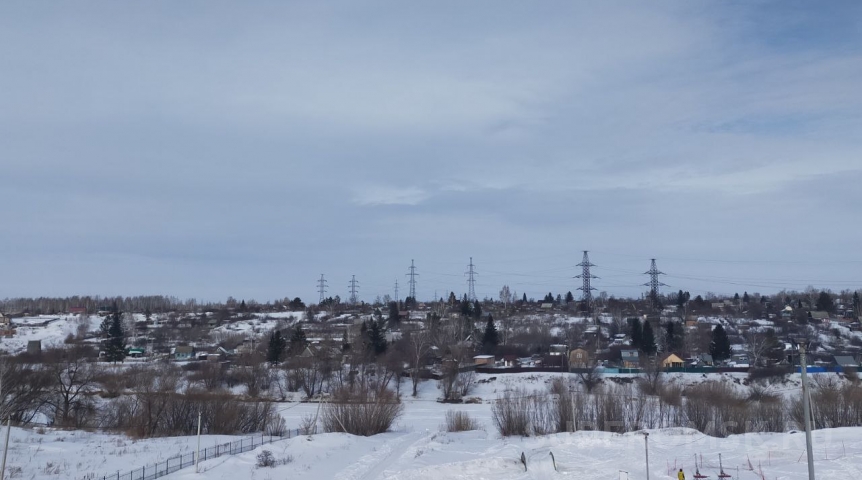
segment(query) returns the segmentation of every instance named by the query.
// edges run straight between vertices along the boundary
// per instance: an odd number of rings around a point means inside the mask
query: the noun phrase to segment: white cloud
[[[417,205],[427,199],[430,196],[425,191],[417,187],[403,187],[381,186],[366,186],[354,191],[353,202],[359,205],[366,206],[395,205]]]

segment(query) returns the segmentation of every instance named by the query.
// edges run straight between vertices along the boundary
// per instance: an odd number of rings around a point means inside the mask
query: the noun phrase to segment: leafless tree
[[[50,389],[51,393],[48,402],[51,408],[55,424],[65,427],[81,427],[88,414],[92,413],[94,407],[90,396],[95,390],[96,383],[99,373],[98,367],[78,354],[77,350],[68,350],[60,354],[60,358],[46,367],[52,380]]]
[[[15,422],[25,424],[30,422],[48,402],[53,379],[47,371],[32,364],[28,364],[6,356],[0,363],[0,376],[2,376],[2,391],[0,397],[0,420],[9,417]]]
[[[412,396],[416,397],[418,393],[418,386],[421,380],[422,371],[431,348],[430,337],[427,331],[411,332],[407,339],[408,350],[411,367],[410,375],[412,386]]]
[[[584,372],[580,372],[577,374],[580,381],[588,393],[592,393],[593,389],[599,385],[602,381],[603,375],[597,364],[594,364]]]

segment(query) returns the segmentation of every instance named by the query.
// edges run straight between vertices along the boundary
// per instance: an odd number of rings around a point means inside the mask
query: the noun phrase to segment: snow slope
[[[416,399],[409,397],[409,383],[403,386],[405,412],[391,432],[368,438],[334,433],[294,437],[235,456],[224,456],[202,462],[200,474],[190,467],[163,478],[170,480],[265,479],[412,480],[449,480],[472,479],[517,480],[542,478],[617,479],[624,470],[630,479],[645,479],[644,436],[638,433],[575,432],[535,438],[500,438],[493,425],[491,401],[509,387],[544,390],[555,374],[527,374],[483,376],[473,395],[485,400],[475,404],[447,405],[434,401],[439,394],[434,382],[424,382]],[[122,436],[82,432],[13,429],[8,467],[16,479],[69,479],[96,478],[118,471],[123,472],[194,450],[195,437],[180,437],[135,441]],[[725,472],[744,480],[762,478],[773,480],[801,480],[808,477],[803,433],[749,434],[720,439],[709,437],[687,428],[649,431],[650,479],[674,478],[677,468],[684,468],[688,479],[693,479],[695,455],[703,460],[701,472],[716,480],[721,453]],[[815,467],[819,478],[862,479],[862,427],[815,431]],[[482,425],[483,431],[444,433],[441,426],[447,410],[466,411]],[[278,406],[290,429],[298,427],[303,418],[318,413],[317,403],[283,403]],[[256,468],[256,455],[269,449],[280,464],[273,468]],[[203,436],[202,448],[243,437]],[[518,461],[523,452],[528,470]],[[558,466],[555,471],[551,458],[552,452]]]

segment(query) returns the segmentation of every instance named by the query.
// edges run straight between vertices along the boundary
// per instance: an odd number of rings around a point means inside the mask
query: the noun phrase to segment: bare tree
[[[411,367],[410,375],[412,386],[412,396],[417,397],[418,385],[421,380],[422,370],[424,366],[431,348],[430,337],[427,331],[417,331],[411,333],[407,339],[408,350]]]
[[[99,371],[95,365],[87,361],[74,350],[62,352],[60,359],[47,367],[52,379],[50,390],[51,394],[48,402],[52,411],[55,423],[60,426],[69,427],[81,427],[86,416],[94,408],[90,396],[94,391]]]
[[[642,391],[650,395],[655,395],[659,393],[663,380],[663,371],[660,365],[653,359],[649,359],[644,362],[639,379]]]
[[[6,357],[0,364],[0,375],[2,375],[2,395],[0,399],[0,418],[5,419],[9,417],[16,422],[24,424],[29,423],[48,402],[52,384],[52,378],[45,369],[37,368],[31,365]]]
[[[581,372],[577,374],[580,381],[588,393],[592,393],[594,388],[601,384],[603,375],[597,364],[593,364],[592,367],[588,368],[585,372]]]

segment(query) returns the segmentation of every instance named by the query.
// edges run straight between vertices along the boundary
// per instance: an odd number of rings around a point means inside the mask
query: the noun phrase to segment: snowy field
[[[368,438],[339,434],[322,434],[285,439],[236,456],[225,456],[202,462],[200,474],[189,468],[167,475],[165,479],[252,479],[425,480],[490,479],[501,480],[563,478],[619,480],[621,471],[631,479],[645,479],[644,436],[638,433],[577,432],[530,438],[500,438],[493,425],[490,402],[507,388],[545,389],[553,374],[496,375],[496,380],[479,384],[474,395],[484,400],[479,404],[445,405],[434,401],[439,394],[433,381],[422,383],[418,398],[404,397],[405,411],[392,432]],[[11,478],[36,479],[93,479],[164,460],[175,455],[194,451],[196,440],[193,436],[134,441],[122,436],[95,433],[13,428],[7,471]],[[795,480],[807,478],[804,435],[798,432],[740,435],[722,439],[709,437],[687,428],[649,431],[650,479],[675,478],[676,469],[683,467],[689,480],[694,478],[694,458],[702,459],[701,473],[717,480],[721,453],[725,472],[739,479]],[[815,431],[814,435],[817,478],[862,479],[862,427]],[[466,411],[482,425],[483,430],[460,433],[443,433],[444,414],[449,410]],[[303,417],[316,414],[319,405],[307,403],[283,403],[278,408],[291,429],[298,427]],[[271,450],[276,460],[285,462],[273,468],[256,468],[256,456],[263,450]],[[204,448],[245,437],[204,436],[200,445]],[[519,461],[522,452],[527,460],[527,472]],[[556,461],[555,471],[551,453]]]

